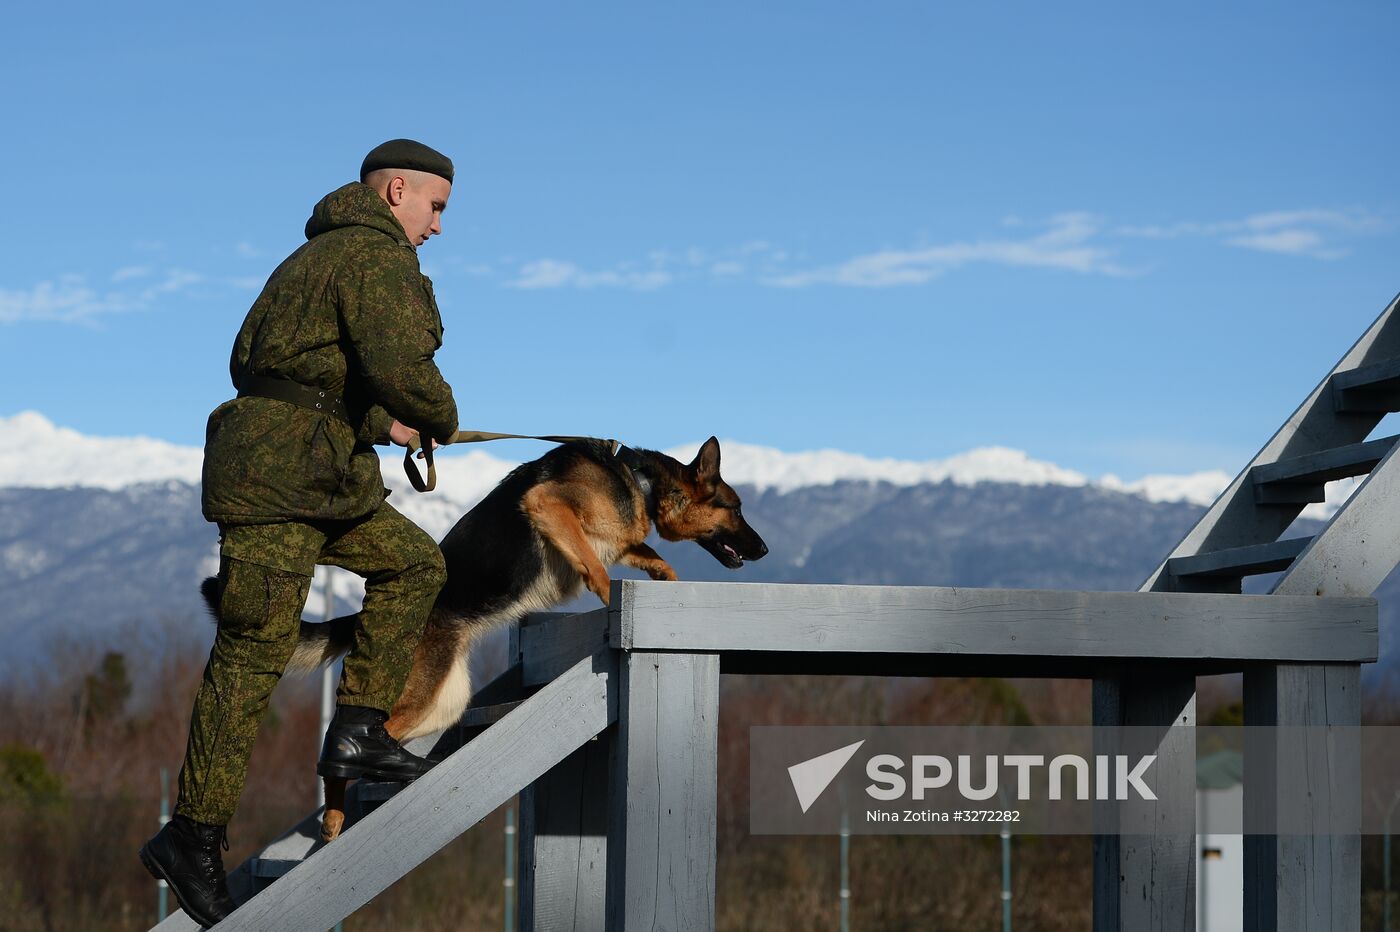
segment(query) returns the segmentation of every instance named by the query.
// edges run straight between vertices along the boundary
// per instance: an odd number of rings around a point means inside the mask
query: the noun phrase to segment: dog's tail
[[[349,650],[353,643],[356,615],[341,616],[326,623],[314,624],[304,621],[300,623],[299,640],[286,669],[287,673],[300,674],[310,673],[343,657]],[[220,617],[218,581],[217,577],[208,577],[201,583],[200,592],[216,622]]]

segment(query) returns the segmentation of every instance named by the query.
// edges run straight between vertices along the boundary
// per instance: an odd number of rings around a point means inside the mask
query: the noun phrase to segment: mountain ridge
[[[1203,513],[1205,505],[1189,500],[1161,500],[1034,462],[1017,451],[943,461],[921,473],[893,460],[880,467],[899,482],[865,468],[871,461],[845,454],[801,456],[736,444],[725,447],[724,473],[742,494],[748,519],[770,545],[769,557],[731,573],[695,545],[653,542],[684,579],[710,580],[1124,591],[1136,589]],[[113,488],[67,481],[74,472],[53,474],[47,488],[0,483],[0,637],[7,646],[4,659],[24,664],[64,637],[92,644],[118,643],[133,630],[153,630],[166,623],[206,638],[209,622],[196,590],[201,579],[217,570],[217,530],[201,518],[199,482],[169,476],[169,472],[195,473],[200,451],[139,437],[121,452],[70,431],[54,442],[74,441],[75,457],[107,457],[112,469],[86,463]],[[438,493],[422,496],[409,490],[393,456],[384,458],[391,502],[437,540],[515,464],[476,449],[440,460]],[[363,589],[358,578],[336,571],[336,611],[353,610]],[[324,617],[324,574],[319,574],[304,613],[313,621]],[[1378,591],[1384,617],[1399,587],[1393,576]],[[40,415],[24,415],[30,429],[62,432]],[[1291,533],[1315,533],[1321,524],[1302,518]],[[1015,482],[993,479],[997,462],[1014,473]],[[1266,591],[1267,578],[1251,579],[1248,591]],[[0,477],[15,477],[0,460]],[[153,455],[164,464],[143,465]],[[617,576],[636,575],[618,567]]]

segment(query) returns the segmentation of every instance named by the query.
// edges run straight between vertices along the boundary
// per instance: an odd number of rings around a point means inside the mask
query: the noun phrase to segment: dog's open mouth
[[[745,559],[736,548],[727,543],[711,538],[697,541],[700,545],[725,567],[731,569],[737,569],[743,566]]]

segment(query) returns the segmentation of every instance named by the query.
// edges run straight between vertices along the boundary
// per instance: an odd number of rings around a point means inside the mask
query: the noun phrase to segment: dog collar
[[[649,516],[654,518],[657,504],[654,495],[654,484],[644,471],[644,461],[636,452],[623,444],[619,444],[616,453],[617,458],[628,468],[643,494]]]

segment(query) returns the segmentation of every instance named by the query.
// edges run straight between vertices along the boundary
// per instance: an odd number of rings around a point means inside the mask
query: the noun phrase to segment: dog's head
[[[737,569],[745,562],[759,559],[769,552],[766,544],[744,519],[739,496],[720,476],[720,445],[712,436],[701,448],[692,462],[681,467],[680,474],[658,490],[656,526],[661,538],[672,541],[693,540],[728,568]]]

